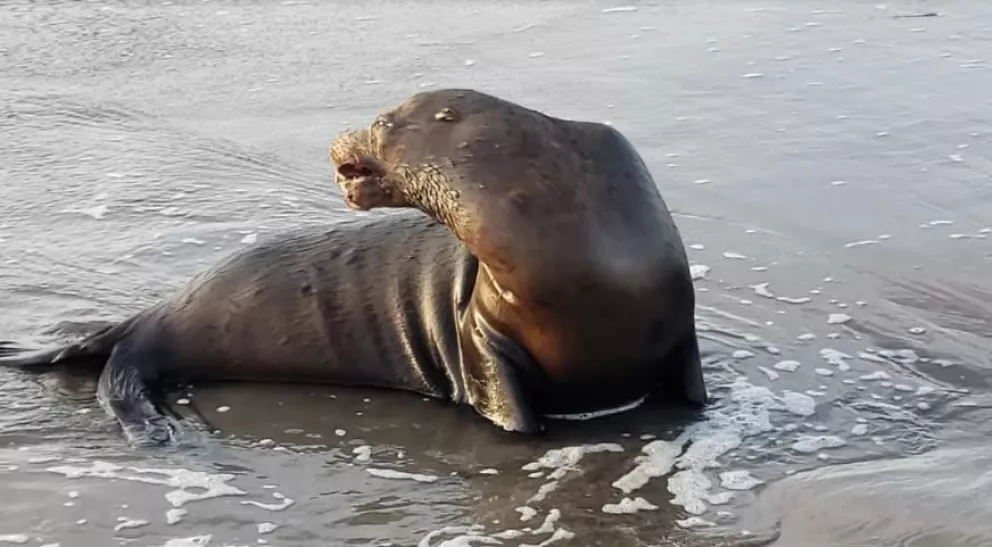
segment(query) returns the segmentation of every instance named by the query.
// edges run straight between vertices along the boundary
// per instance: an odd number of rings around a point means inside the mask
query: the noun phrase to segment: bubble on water
[[[166,511],[166,522],[168,525],[172,525],[176,524],[181,521],[184,516],[188,514],[188,510],[180,508],[173,508]]]
[[[841,351],[830,348],[824,348],[820,350],[820,356],[830,364],[836,366],[840,372],[847,372],[852,369],[846,360],[848,359],[852,359],[853,357]]]
[[[845,440],[835,436],[808,436],[804,435],[791,445],[792,450],[802,453],[811,453],[818,452],[825,449],[830,449],[842,447],[847,444]]]
[[[690,266],[690,272],[692,280],[699,280],[704,279],[711,269],[709,266],[700,264],[694,264]]]
[[[346,430],[342,429],[336,429],[334,432],[336,436],[341,437],[345,436],[346,434]]]
[[[634,6],[621,6],[619,7],[604,8],[600,11],[603,13],[612,13],[631,12],[635,12],[639,9]]]
[[[356,455],[355,460],[357,462],[365,462],[370,461],[371,457],[372,447],[365,445],[354,448],[352,452]]]
[[[852,317],[846,314],[842,313],[833,313],[828,315],[827,324],[843,324],[848,322],[852,320]]]
[[[479,471],[480,476],[481,475],[496,475],[500,472],[497,469],[493,468],[486,468]]]
[[[749,350],[744,349],[735,350],[732,354],[732,358],[740,360],[751,358],[755,356],[755,353]]]
[[[707,528],[716,526],[714,522],[709,521],[697,516],[691,516],[685,519],[678,519],[675,521],[677,525],[683,528],[688,529]]]
[[[780,361],[773,365],[773,368],[779,371],[788,372],[795,372],[801,365],[800,361],[790,360],[784,360]]]
[[[758,369],[768,377],[772,381],[779,379],[780,375],[775,371],[759,365]]]
[[[250,505],[262,509],[272,511],[282,511],[293,505],[296,501],[291,498],[287,497],[279,492],[273,492],[271,496],[280,501],[277,503],[264,503],[252,500],[243,501],[239,502],[243,505]]]
[[[701,244],[691,244],[689,247],[694,250],[703,250],[705,249],[705,245]]]
[[[800,341],[811,341],[815,339],[816,339],[816,335],[812,333],[806,333],[799,335],[796,339]]]
[[[769,283],[767,282],[750,286],[754,292],[760,296],[768,298],[775,298],[775,295],[768,290]]]
[[[531,58],[537,58],[544,57],[546,53],[538,51],[537,52],[533,52],[529,54],[530,59]]]
[[[520,520],[524,522],[531,520],[535,516],[537,515],[537,511],[529,506],[523,506],[515,508],[516,512],[520,513]]]
[[[245,235],[240,239],[241,243],[248,244],[255,244],[258,239],[257,233],[250,233]]]
[[[816,368],[815,371],[818,375],[825,376],[832,376],[835,374],[832,370],[824,368]]]
[[[274,531],[279,528],[279,525],[271,522],[262,522],[256,524],[258,534],[261,535],[268,534]]]
[[[816,404],[815,400],[810,396],[797,392],[785,390],[781,398],[786,411],[799,416],[810,416],[815,414]]]
[[[613,482],[612,486],[627,494],[642,487],[650,481],[650,479],[667,475],[671,470],[677,458],[682,453],[683,443],[677,441],[655,440],[642,447],[642,454],[635,458],[636,467],[631,471]]]
[[[742,254],[730,251],[722,253],[725,258],[735,260],[740,260],[747,259],[747,256]]]
[[[764,483],[762,481],[755,478],[747,470],[734,470],[719,473],[720,482],[722,487],[728,490],[749,490]]]
[[[852,248],[880,243],[880,241],[871,239],[864,240],[856,241],[844,244],[843,248]]]
[[[725,492],[719,492],[711,495],[706,498],[706,501],[712,505],[724,505],[728,503],[732,500],[734,496],[732,492],[723,491]]]
[[[638,511],[648,511],[657,510],[658,506],[652,504],[641,497],[631,498],[624,497],[617,504],[606,504],[601,508],[602,512],[610,514],[632,514]]]
[[[118,524],[115,525],[114,529],[115,533],[125,529],[131,529],[145,526],[149,524],[149,521],[145,520],[137,519],[129,519],[125,517],[118,517]]]
[[[25,544],[30,540],[30,537],[24,534],[0,534],[0,543]]]
[[[910,349],[891,350],[885,349],[878,352],[880,355],[904,365],[911,365],[920,361],[920,357],[914,350]]]
[[[437,481],[440,477],[436,475],[432,475],[399,471],[390,469],[376,468],[367,468],[366,470],[370,475],[381,478],[387,479],[410,480],[425,483],[432,483]]]
[[[753,79],[762,78],[764,75],[761,73],[747,73],[743,75],[742,74],[742,78],[747,79]]]
[[[212,539],[213,535],[207,534],[208,535],[185,537],[187,538],[175,538],[167,540],[165,544],[164,544],[159,547],[204,547],[208,545]]]
[[[803,304],[808,303],[812,301],[812,299],[808,297],[793,297],[777,296],[776,299],[783,302],[793,304]]]

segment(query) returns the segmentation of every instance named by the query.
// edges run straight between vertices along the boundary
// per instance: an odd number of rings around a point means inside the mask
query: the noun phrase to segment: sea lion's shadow
[[[465,464],[496,465],[507,459],[530,458],[546,450],[568,446],[653,438],[673,439],[687,426],[703,418],[703,409],[665,400],[663,396],[650,397],[638,407],[621,413],[587,420],[545,419],[546,430],[541,434],[530,435],[508,432],[496,427],[470,407],[397,390],[354,387],[279,384],[210,382],[197,384],[186,390],[193,404],[188,405],[216,436],[238,443],[255,443],[261,441],[292,447],[320,445],[342,449],[359,444],[394,448],[412,453],[432,454],[446,460],[457,460]]]
[[[569,446],[643,440],[651,438],[672,439],[689,425],[703,418],[703,409],[668,400],[661,394],[650,397],[638,407],[619,413],[587,420],[544,419],[545,430],[542,434],[526,435],[504,431],[490,423],[472,408],[403,391],[352,386],[249,382],[219,382],[211,381],[169,388],[166,402],[182,419],[180,427],[191,430],[183,438],[194,445],[202,443],[273,444],[291,447],[318,446],[350,452],[351,445],[360,443],[437,456],[449,461],[456,460],[464,464],[497,465],[506,459],[531,458],[547,450]],[[44,374],[46,387],[57,398],[69,397],[76,406],[84,399],[95,397],[95,380],[100,368],[56,368]],[[190,404],[175,404],[182,399],[188,399]]]

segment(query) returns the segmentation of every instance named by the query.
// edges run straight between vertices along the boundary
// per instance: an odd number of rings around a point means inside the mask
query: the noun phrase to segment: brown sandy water
[[[470,86],[561,116],[612,122],[641,149],[677,218],[697,272],[698,314],[714,405],[691,425],[658,405],[592,422],[555,424],[548,436],[533,440],[501,434],[469,412],[406,394],[314,386],[217,385],[191,387],[188,399],[216,431],[176,450],[133,451],[92,399],[90,379],[0,371],[0,545],[133,546],[243,545],[564,546],[704,545],[780,535],[777,545],[990,545],[992,507],[983,502],[987,483],[992,267],[992,7],[981,1],[876,3],[767,1],[667,2],[372,2],[3,2],[0,17],[0,338],[24,344],[56,343],[146,307],[225,255],[284,230],[348,217],[330,177],[326,147],[337,131],[366,123],[376,111],[424,88]]]

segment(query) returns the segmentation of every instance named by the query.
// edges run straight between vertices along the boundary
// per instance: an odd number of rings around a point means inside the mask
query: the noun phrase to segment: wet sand
[[[0,491],[7,493],[0,521],[0,544],[95,546],[277,545],[562,546],[707,545],[781,535],[775,545],[895,545],[910,538],[945,545],[986,545],[992,537],[982,524],[983,443],[989,432],[992,297],[992,94],[992,6],[976,1],[891,3],[748,1],[704,3],[510,2],[6,2],[0,10],[0,337],[29,345],[53,344],[142,309],[229,253],[286,230],[361,214],[346,210],[330,176],[326,147],[337,132],[364,124],[379,110],[425,88],[474,87],[560,116],[609,122],[628,135],[646,159],[676,217],[694,263],[708,384],[716,400],[701,420],[690,423],[665,406],[649,405],[624,415],[585,423],[556,423],[543,439],[502,434],[470,412],[408,394],[318,386],[208,385],[179,393],[211,428],[179,450],[133,451],[91,397],[92,378],[0,370]]]

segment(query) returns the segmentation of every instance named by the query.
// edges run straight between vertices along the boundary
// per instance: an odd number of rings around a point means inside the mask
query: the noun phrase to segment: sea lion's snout
[[[394,199],[394,194],[387,180],[387,172],[384,165],[373,158],[361,157],[339,163],[336,168],[336,180],[345,196],[346,204],[353,209],[362,210],[367,210],[378,207],[391,207],[398,206]]]

